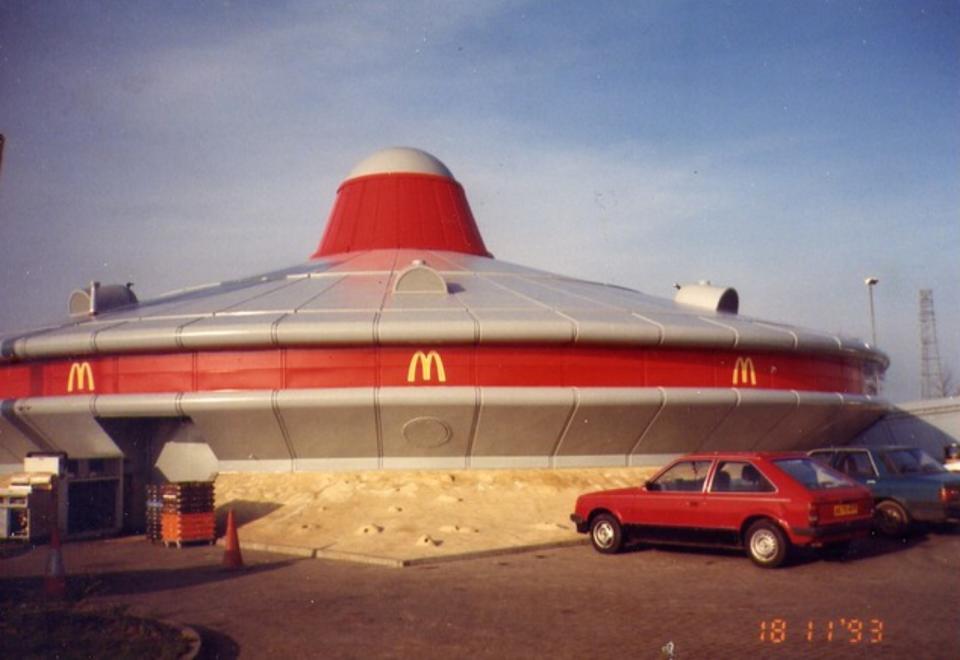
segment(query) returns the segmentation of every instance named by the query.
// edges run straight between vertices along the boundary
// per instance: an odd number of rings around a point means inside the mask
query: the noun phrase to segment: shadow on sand
[[[236,524],[242,526],[266,516],[281,508],[283,504],[272,502],[241,500],[232,500],[216,508],[216,520],[217,528],[222,534],[226,527],[226,522],[228,511],[233,510]]]

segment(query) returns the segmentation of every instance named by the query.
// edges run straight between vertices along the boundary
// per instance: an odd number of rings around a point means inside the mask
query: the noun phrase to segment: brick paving
[[[526,658],[669,657],[663,648],[672,641],[675,658],[955,658],[960,647],[960,532],[931,533],[907,542],[868,540],[856,544],[846,561],[829,561],[807,555],[784,570],[759,570],[739,553],[644,548],[609,558],[582,546],[405,568],[389,568],[244,551],[247,569],[230,573],[219,568],[223,549],[208,546],[168,549],[133,538],[65,544],[64,553],[72,592],[92,606],[126,604],[139,614],[174,620],[196,627],[204,638],[206,658],[311,657],[352,658]],[[39,591],[48,549],[42,547],[0,558],[0,598]]]

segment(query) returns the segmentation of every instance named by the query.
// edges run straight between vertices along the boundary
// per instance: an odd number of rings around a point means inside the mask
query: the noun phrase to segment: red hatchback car
[[[801,453],[735,452],[692,454],[673,461],[642,486],[581,494],[571,517],[580,533],[589,533],[594,548],[602,553],[617,553],[628,539],[658,543],[744,548],[752,560],[761,567],[781,566],[792,546],[824,547],[842,554],[852,539],[868,534],[873,516],[873,499],[868,489]]]

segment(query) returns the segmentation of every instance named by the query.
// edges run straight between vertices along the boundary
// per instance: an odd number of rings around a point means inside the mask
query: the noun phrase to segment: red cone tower
[[[379,151],[357,165],[340,187],[322,239],[313,259],[341,253],[380,249],[414,248],[450,251],[486,257],[491,256],[485,246],[466,198],[464,190],[444,164],[431,155],[416,149],[396,147]]]

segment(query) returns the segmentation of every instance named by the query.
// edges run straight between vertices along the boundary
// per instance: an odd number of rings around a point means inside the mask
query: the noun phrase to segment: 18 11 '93
[[[845,617],[823,621],[809,619],[799,622],[789,622],[785,617],[759,621],[759,641],[764,644],[803,643],[838,643],[854,645],[867,644],[881,644],[884,640],[884,621],[876,618],[865,619]]]

